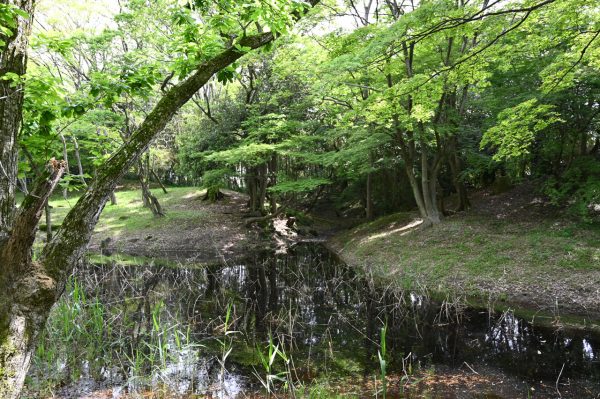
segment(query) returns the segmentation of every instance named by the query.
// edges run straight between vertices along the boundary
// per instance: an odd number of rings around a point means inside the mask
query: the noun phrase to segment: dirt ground
[[[212,203],[203,199],[203,193],[193,193],[173,203],[165,202],[163,206],[168,217],[179,210],[196,213],[198,217],[168,221],[158,227],[136,229],[118,234],[111,230],[95,232],[89,247],[90,251],[107,255],[117,253],[135,256],[159,258],[185,263],[205,264],[203,263],[231,262],[244,257],[257,250],[268,248],[270,244],[268,237],[257,227],[246,227],[244,222],[247,198],[245,195],[232,191],[225,191],[225,199]]]

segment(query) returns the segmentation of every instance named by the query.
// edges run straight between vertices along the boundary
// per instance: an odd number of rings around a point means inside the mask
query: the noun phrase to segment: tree
[[[98,169],[98,173],[86,192],[67,215],[59,231],[45,247],[38,259],[32,259],[32,246],[42,209],[65,168],[64,162],[54,161],[50,163],[44,176],[26,198],[14,218],[14,184],[16,176],[16,142],[22,105],[20,87],[4,83],[3,87],[8,97],[3,105],[3,120],[0,136],[5,144],[1,161],[7,171],[3,184],[9,194],[2,196],[0,217],[5,238],[0,249],[0,263],[3,267],[0,287],[0,397],[13,398],[19,395],[39,333],[43,328],[50,309],[62,293],[67,277],[78,260],[82,257],[103,208],[117,182],[182,106],[214,75],[219,73],[248,52],[271,42],[306,11],[307,4],[283,1],[276,7],[242,3],[223,5],[219,3],[191,2],[181,9],[176,2],[170,4],[176,22],[186,27],[181,43],[184,49],[178,71],[180,81],[167,90],[126,142]],[[27,38],[34,6],[30,0],[18,3],[19,9],[9,4],[19,26],[4,43],[2,61],[4,76],[9,72],[20,78],[25,72]],[[204,40],[197,40],[201,33]],[[201,14],[203,19],[193,17]]]

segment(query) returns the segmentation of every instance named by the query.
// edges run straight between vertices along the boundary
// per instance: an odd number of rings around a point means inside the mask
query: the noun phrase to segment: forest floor
[[[215,203],[203,200],[206,191],[191,187],[170,187],[167,195],[158,189],[151,190],[161,204],[167,216],[155,218],[148,209],[142,206],[141,190],[126,188],[116,191],[117,205],[106,204],[95,230],[89,248],[93,256],[118,254],[121,262],[126,261],[136,262],[137,257],[150,258],[156,263],[179,264],[177,263],[200,264],[226,262],[241,258],[268,245],[270,240],[258,229],[245,227],[243,220],[247,197],[242,194],[226,190],[226,198]],[[77,201],[78,197],[74,196],[66,200],[59,196],[54,196],[51,201],[53,225],[58,225]],[[43,231],[46,225],[41,225]]]
[[[337,252],[346,263],[365,272],[381,283],[394,285],[411,291],[426,291],[433,295],[452,298],[468,298],[505,307],[514,306],[556,315],[573,314],[600,321],[600,226],[580,224],[535,195],[533,188],[524,185],[498,195],[483,191],[473,195],[471,209],[446,218],[442,223],[431,228],[420,228],[418,216],[410,212],[393,214],[339,233],[329,241],[330,247]]]
[[[465,298],[485,304],[491,303],[503,307],[512,306],[554,314],[572,314],[600,320],[600,227],[576,222],[537,196],[531,187],[521,186],[502,194],[494,195],[486,191],[472,194],[472,209],[446,218],[439,226],[421,229],[415,213],[397,213],[348,229],[348,220],[313,218],[311,228],[330,238],[327,244],[349,265],[370,275],[379,283],[450,299]],[[139,262],[139,257],[150,258],[155,262],[197,264],[226,263],[273,246],[275,234],[265,233],[261,228],[246,228],[244,221],[247,196],[229,190],[225,199],[213,204],[203,200],[204,191],[191,187],[171,187],[167,195],[157,189],[152,190],[163,206],[166,216],[156,219],[142,204],[140,190],[125,187],[116,193],[118,204],[105,206],[89,247],[92,256],[118,254],[121,262]],[[53,208],[53,224],[59,224],[71,207],[76,203],[77,196],[67,200],[55,195],[50,203]]]

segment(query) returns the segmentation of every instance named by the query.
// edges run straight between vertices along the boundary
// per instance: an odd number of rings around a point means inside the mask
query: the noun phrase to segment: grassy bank
[[[103,211],[95,231],[100,234],[109,232],[114,236],[147,230],[148,231],[176,227],[183,223],[200,223],[206,219],[208,213],[198,209],[179,207],[187,199],[200,197],[202,193],[197,187],[170,187],[167,195],[160,189],[151,190],[164,208],[168,210],[166,217],[162,218],[154,217],[149,209],[143,207],[140,190],[117,191],[115,194],[117,199],[117,205],[111,205],[109,201]],[[52,208],[52,221],[54,225],[60,224],[66,215],[79,199],[79,195],[73,195],[66,199],[59,195],[54,195],[49,203]]]
[[[134,257],[151,258],[164,263],[174,262],[199,265],[242,257],[256,246],[266,245],[255,232],[244,227],[243,214],[247,199],[244,195],[228,190],[226,198],[215,203],[203,200],[204,192],[196,187],[171,187],[166,194],[159,189],[152,189],[153,193],[160,202],[165,213],[165,217],[154,217],[148,208],[143,207],[140,190],[135,187],[131,189],[116,191],[117,205],[107,203],[95,228],[89,248],[91,252],[110,254],[117,253]],[[77,203],[78,195],[72,195],[65,199],[57,193],[50,200],[53,229],[56,231],[69,211]],[[39,234],[40,241],[45,239],[46,226],[42,223]]]
[[[470,212],[447,218],[439,225],[429,228],[420,228],[414,215],[404,213],[394,214],[340,233],[331,240],[330,244],[346,262],[370,274],[382,283],[396,285],[409,290],[428,290],[434,293],[459,295],[487,299],[544,311],[575,313],[600,320],[600,226],[581,225],[563,218],[549,217],[534,222],[530,219],[515,217],[501,219],[483,212]]]

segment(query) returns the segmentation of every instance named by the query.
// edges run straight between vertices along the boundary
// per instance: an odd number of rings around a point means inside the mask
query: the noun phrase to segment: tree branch
[[[30,264],[31,258],[31,248],[35,239],[38,223],[49,198],[58,183],[66,168],[66,161],[58,161],[52,158],[48,164],[45,170],[35,183],[34,187],[25,198],[16,216],[14,225],[10,237],[7,242],[2,248],[2,253],[0,257],[3,261],[3,266],[8,268],[8,275],[17,270]],[[7,270],[2,270],[3,274]]]
[[[212,58],[202,63],[189,77],[168,89],[166,93],[158,102],[142,123],[130,137],[98,170],[98,174],[86,192],[65,218],[60,229],[51,242],[46,245],[40,259],[47,273],[57,281],[64,281],[74,265],[84,254],[94,228],[111,193],[119,180],[136,160],[148,147],[157,134],[162,130],[184,104],[188,102],[196,92],[206,84],[213,75],[246,54],[235,47],[228,47]],[[239,47],[246,47],[256,49],[273,41],[275,37],[271,31],[250,36],[244,37],[238,41]],[[62,289],[59,283],[58,291]]]

